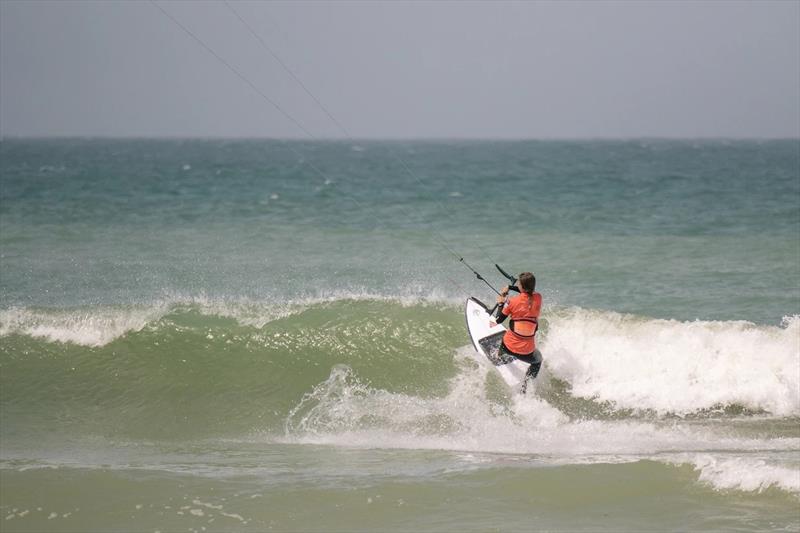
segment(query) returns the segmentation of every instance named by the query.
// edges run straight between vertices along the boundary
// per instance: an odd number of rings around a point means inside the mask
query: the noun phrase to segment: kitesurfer
[[[528,378],[535,379],[538,374],[542,364],[542,354],[536,348],[535,339],[542,302],[542,295],[535,291],[536,280],[534,275],[529,272],[523,272],[519,276],[514,288],[507,286],[503,288],[497,298],[498,307],[496,323],[501,323],[510,316],[510,326],[503,337],[500,350],[530,365],[527,372],[522,391],[524,394]],[[509,290],[518,290],[520,294],[508,299]]]

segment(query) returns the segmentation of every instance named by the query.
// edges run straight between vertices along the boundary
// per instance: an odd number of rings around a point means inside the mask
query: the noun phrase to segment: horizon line
[[[343,143],[364,142],[491,142],[570,141],[737,141],[783,141],[800,140],[800,136],[670,136],[647,135],[635,136],[579,136],[569,137],[565,136],[541,137],[481,137],[477,136],[453,137],[438,136],[430,137],[423,136],[415,137],[410,136],[362,137],[322,137],[310,138],[304,137],[197,135],[92,135],[71,134],[63,135],[10,135],[0,134],[0,142],[7,140],[169,140],[230,140],[253,141],[310,142],[339,142]]]

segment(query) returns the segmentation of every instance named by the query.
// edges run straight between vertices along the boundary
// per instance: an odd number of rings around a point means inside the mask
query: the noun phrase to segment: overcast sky
[[[800,137],[800,1],[644,2],[234,2],[234,8],[355,138],[412,138],[781,137]],[[0,133],[4,136],[97,136],[294,137],[308,136],[148,1],[60,2],[2,0],[0,4]],[[222,2],[161,2],[162,7],[316,137],[343,137],[338,128]]]

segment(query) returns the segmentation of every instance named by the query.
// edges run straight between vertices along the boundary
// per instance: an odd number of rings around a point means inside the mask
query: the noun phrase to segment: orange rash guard
[[[503,337],[503,342],[510,351],[522,355],[526,355],[531,353],[536,349],[534,336],[538,327],[538,318],[540,314],[542,302],[542,295],[535,292],[531,295],[523,293],[509,299],[501,310],[503,315],[510,316],[511,322],[509,329]]]

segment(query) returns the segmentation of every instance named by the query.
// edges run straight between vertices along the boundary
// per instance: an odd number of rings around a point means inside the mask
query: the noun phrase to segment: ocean
[[[450,141],[344,141],[81,139],[2,139],[0,148],[0,531],[608,531],[671,530],[800,531],[800,140]],[[538,343],[545,362],[531,394],[522,396],[508,389],[493,369],[475,363],[462,312],[468,295],[489,302],[494,293],[468,270],[464,261],[496,288],[505,284],[494,263],[511,272],[534,271],[544,304]]]

